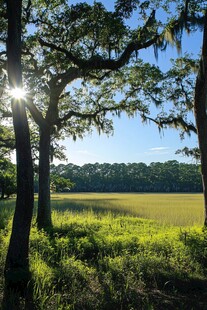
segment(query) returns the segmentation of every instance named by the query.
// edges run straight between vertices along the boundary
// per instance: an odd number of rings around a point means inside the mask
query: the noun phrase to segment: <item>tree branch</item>
[[[49,86],[51,90],[55,90],[56,92],[58,89],[58,93],[61,94],[64,89],[67,85],[68,84],[82,76],[81,72],[78,68],[74,67],[70,67],[66,72],[59,74],[55,75],[57,76],[52,77],[48,83]]]
[[[66,58],[79,68],[83,70],[96,70],[103,69],[116,70],[120,68],[126,64],[129,61],[130,57],[134,51],[138,51],[138,50],[146,48],[156,43],[158,38],[159,38],[159,35],[155,35],[154,38],[151,39],[143,43],[139,42],[132,42],[128,44],[124,51],[121,55],[118,60],[112,59],[104,59],[104,58],[100,56],[96,56],[92,57],[88,60],[76,57],[72,53],[61,47],[49,42],[47,42],[40,38],[39,41],[42,47],[43,46],[48,47],[52,49],[62,53],[65,54]]]
[[[34,120],[38,125],[39,127],[44,128],[48,126],[48,124],[42,115],[42,114],[38,109],[31,98],[27,98],[26,102],[26,106],[30,112]]]
[[[154,119],[144,114],[143,113],[142,117],[144,120],[148,120],[154,122],[159,128],[163,128],[163,125],[167,125],[170,126],[174,125],[176,127],[180,126],[181,127],[185,130],[184,131],[188,133],[193,132],[196,134],[197,134],[197,130],[195,126],[193,124],[189,123],[186,122],[182,117],[160,118]]]
[[[64,123],[65,122],[74,116],[78,118],[85,119],[83,120],[89,119],[93,119],[97,124],[97,120],[96,117],[102,113],[111,112],[125,111],[127,108],[131,108],[131,106],[130,104],[126,104],[122,102],[121,103],[111,107],[101,107],[101,104],[98,109],[90,113],[83,113],[76,111],[71,110],[61,118],[57,119],[56,123],[55,121],[55,125],[56,125],[60,128]],[[138,111],[138,108],[137,109]]]

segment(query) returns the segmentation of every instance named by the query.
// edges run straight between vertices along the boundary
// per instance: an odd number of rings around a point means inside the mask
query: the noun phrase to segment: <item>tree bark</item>
[[[2,182],[1,187],[1,198],[0,199],[4,200],[2,199],[4,199],[5,191],[5,186],[4,182]]]
[[[13,221],[12,231],[5,266],[5,278],[7,286],[19,290],[28,283],[29,277],[29,239],[30,229],[33,211],[33,202],[34,198],[33,191],[33,168],[31,152],[30,137],[24,100],[12,99],[12,104],[13,122],[15,134],[17,163],[17,193],[16,206]],[[17,87],[22,88],[21,50],[21,20],[22,0],[7,0],[8,31],[7,44],[8,70],[8,77],[11,89]]]
[[[203,39],[202,55],[201,56],[199,72],[196,80],[195,93],[194,108],[194,112],[196,123],[197,128],[198,140],[200,151],[201,165],[202,181],[203,185],[204,203],[204,225],[207,226],[207,10],[205,16],[205,21]]]
[[[40,131],[39,157],[39,192],[38,203],[37,224],[39,229],[51,227],[52,223],[51,216],[50,191],[50,136],[50,129],[51,128],[47,127],[45,128],[41,128]]]
[[[61,89],[54,87],[50,96],[50,100],[49,107],[46,114],[45,121],[44,125],[40,126],[40,131],[39,154],[39,190],[38,205],[37,224],[39,229],[46,229],[52,226],[51,214],[50,191],[50,153],[51,133],[53,125],[57,119],[58,115],[58,108],[59,96],[62,90],[62,87]]]

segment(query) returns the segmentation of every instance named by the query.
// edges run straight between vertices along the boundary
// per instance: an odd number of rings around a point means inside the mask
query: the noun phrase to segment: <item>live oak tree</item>
[[[187,82],[189,87],[184,86],[183,78],[186,78],[189,72],[189,68],[195,67],[195,61],[187,61],[187,65],[181,65],[178,72],[171,70],[170,75],[167,79],[171,89],[173,83],[169,83],[168,79],[173,77],[175,81],[173,90],[173,96],[169,97],[172,93],[168,88],[169,87],[163,88],[170,92],[165,94],[166,101],[172,100],[175,108],[175,109],[169,113],[165,112],[155,118],[149,117],[147,114],[144,118],[155,122],[159,128],[163,128],[165,126],[181,127],[183,131],[189,133],[192,131],[198,135],[199,149],[199,156],[196,148],[194,154],[200,157],[204,197],[204,208],[205,212],[204,219],[204,225],[207,226],[207,145],[207,114],[206,110],[207,90],[207,29],[207,5],[206,1],[199,2],[190,1],[186,0],[184,8],[181,10],[180,19],[172,21],[171,25],[170,25],[168,34],[171,39],[177,38],[181,47],[182,30],[185,29],[188,33],[198,28],[202,28],[204,23],[203,42],[202,53],[196,81],[195,88],[192,83],[192,79],[188,78]],[[196,126],[191,121],[189,122],[186,118],[188,111],[194,111]],[[194,96],[194,100],[192,100],[192,90],[195,89]],[[205,17],[203,17],[205,12]]]
[[[13,122],[15,134],[15,142],[17,158],[17,196],[11,236],[6,260],[5,271],[6,287],[12,289],[19,290],[22,288],[26,288],[29,278],[29,241],[30,227],[32,218],[33,206],[33,173],[30,141],[29,130],[25,108],[25,100],[12,98],[12,108]],[[7,63],[9,84],[11,89],[23,87],[22,80],[21,51],[22,19],[22,1],[20,0],[14,1],[8,0],[6,1],[7,9],[7,20],[8,24],[7,43],[6,49],[7,53]]]
[[[155,11],[150,3],[144,2],[140,4],[136,1],[130,1],[129,5],[124,1],[117,1],[114,12],[107,11],[101,3],[96,3],[92,6],[85,3],[70,6],[62,1],[60,5],[52,2],[46,8],[40,5],[35,7],[31,6],[31,21],[36,27],[34,33],[25,41],[24,46],[26,80],[38,95],[26,105],[40,129],[39,162],[39,195],[37,220],[39,228],[51,226],[49,162],[49,157],[51,149],[51,136],[63,128],[67,128],[66,134],[73,135],[85,132],[92,125],[98,126],[99,130],[110,131],[111,122],[105,119],[106,112],[116,111],[119,113],[126,110],[129,115],[133,115],[135,111],[146,112],[146,106],[141,104],[141,99],[130,103],[125,100],[116,105],[114,100],[110,100],[110,94],[107,89],[108,99],[104,92],[90,96],[90,91],[86,101],[78,100],[78,93],[80,98],[84,91],[84,87],[73,95],[73,91],[67,87],[80,78],[87,88],[92,88],[97,81],[102,81],[94,86],[97,87],[120,69],[123,78],[127,67],[134,66],[131,61],[132,58],[136,59],[138,52],[151,46],[162,47],[165,41],[165,25],[161,25],[155,18]],[[132,15],[134,8],[140,8],[140,24],[131,30],[126,24],[127,19]],[[137,71],[141,64],[137,63]],[[105,96],[105,102],[101,99]],[[136,91],[139,92],[139,86]]]

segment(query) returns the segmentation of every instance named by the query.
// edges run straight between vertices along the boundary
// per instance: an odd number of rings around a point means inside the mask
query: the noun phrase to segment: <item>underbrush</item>
[[[179,309],[207,309],[207,231],[203,230],[201,226],[187,227],[180,227],[161,224],[156,221],[110,212],[96,213],[92,211],[62,211],[52,210],[53,229],[46,231],[38,231],[34,220],[32,225],[30,243],[30,263],[33,282],[33,303],[34,309],[67,310],[77,309],[92,310]],[[1,275],[0,290],[3,291],[3,268],[11,227],[10,220],[0,232],[0,271]]]
[[[127,216],[115,216],[111,213],[102,216],[89,212],[78,213],[66,212],[62,213],[55,211],[53,215],[54,228],[48,232],[38,231],[34,223],[31,231],[30,252],[31,270],[34,283],[34,303],[38,309],[100,309],[165,309],[164,303],[168,298],[167,296],[177,296],[177,298],[168,300],[170,310],[170,305],[176,309],[176,304],[185,303],[183,295],[194,294],[199,288],[203,294],[205,290],[207,269],[207,233],[198,227],[181,230],[180,228],[160,225],[156,222]],[[156,297],[150,294],[154,291],[165,292],[165,297],[156,308]],[[8,238],[1,236],[1,243],[8,242]],[[179,294],[182,295],[182,300],[178,298]]]

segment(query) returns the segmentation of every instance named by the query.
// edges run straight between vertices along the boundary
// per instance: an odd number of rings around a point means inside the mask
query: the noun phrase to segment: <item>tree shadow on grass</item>
[[[181,276],[171,275],[170,280],[167,275],[161,274],[157,279],[157,283],[158,287],[162,291],[151,291],[148,298],[152,301],[155,306],[154,310],[155,309],[173,309],[170,304],[176,305],[176,309],[184,309],[203,310],[207,310],[207,230],[203,230],[203,232],[198,232],[192,229],[191,231],[184,230],[180,232],[180,238],[181,242],[185,245],[186,249],[190,254],[193,265],[198,267],[199,273],[204,275],[197,277],[195,272],[187,277],[185,275]],[[165,302],[169,302],[169,305],[165,304]]]
[[[2,302],[1,307],[2,310],[36,310],[38,309],[37,305],[34,301],[33,296],[34,288],[33,281],[31,277],[31,274],[29,270],[25,271],[24,269],[24,273],[27,273],[27,277],[29,277],[26,281],[22,280],[21,279],[22,275],[22,271],[14,271],[11,276],[7,276],[5,280],[5,282]]]
[[[63,212],[68,211],[75,212],[92,211],[96,214],[106,214],[112,211],[114,215],[132,215],[132,212],[129,210],[120,209],[119,206],[115,206],[115,205],[111,203],[117,200],[118,199],[112,198],[108,198],[110,199],[98,199],[96,200],[92,199],[80,200],[72,199],[58,200],[52,201],[52,209],[58,211]]]

